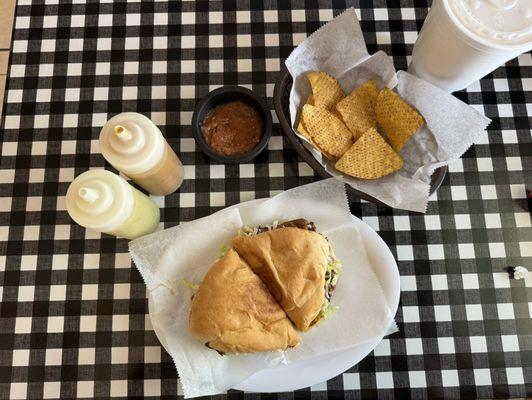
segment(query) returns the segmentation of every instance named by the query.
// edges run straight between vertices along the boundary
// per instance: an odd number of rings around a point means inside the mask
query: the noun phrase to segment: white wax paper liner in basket
[[[222,210],[210,216],[180,225],[130,242],[130,253],[150,292],[150,314],[155,331],[172,357],[179,373],[185,396],[190,397],[220,393],[238,384],[257,371],[283,362],[288,363],[310,358],[317,355],[339,351],[381,337],[389,332],[388,328],[395,325],[384,295],[368,258],[362,241],[349,213],[344,184],[334,179],[329,179],[289,190],[264,201]],[[340,307],[330,318],[301,336],[302,342],[300,347],[286,352],[273,352],[248,355],[221,356],[192,337],[188,330],[188,316],[192,291],[181,282],[182,278],[198,284],[219,255],[220,246],[230,244],[231,239],[242,225],[254,226],[303,217],[314,221],[320,230],[329,238],[337,255],[343,262],[343,271],[331,302]]]
[[[397,92],[420,112],[426,122],[405,145],[400,152],[405,164],[402,170],[378,180],[360,180],[341,173],[334,168],[334,164],[321,155],[308,141],[304,136],[298,134],[304,145],[325,168],[333,176],[360,191],[368,194],[392,207],[419,212],[426,212],[430,187],[430,177],[436,168],[447,164],[451,161],[458,158],[483,134],[490,120],[465,103],[434,86],[403,71],[396,72],[391,58],[381,51],[370,56],[367,51],[358,19],[354,9],[349,9],[315,32],[300,44],[291,54],[285,62],[294,82],[290,95],[290,113],[292,126],[296,132],[301,108],[311,93],[311,88],[306,76],[306,72],[320,70],[326,72],[337,78],[345,93],[350,93],[354,89],[370,79],[375,79],[380,87],[396,88]]]

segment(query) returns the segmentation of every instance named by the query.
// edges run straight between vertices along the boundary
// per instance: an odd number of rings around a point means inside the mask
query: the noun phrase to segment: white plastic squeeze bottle
[[[181,162],[167,142],[158,127],[148,118],[140,114],[132,112],[127,112],[115,116],[108,121],[101,130],[99,139],[101,152],[106,160],[115,168],[130,178],[150,193],[156,195],[167,195],[175,191],[181,186],[183,179],[183,167]]]
[[[158,206],[147,196],[132,186],[123,178],[109,171],[98,169],[84,172],[74,179],[67,190],[66,205],[68,213],[75,222],[85,227],[123,238],[132,239],[151,233],[156,229],[160,221],[160,212]]]
[[[414,47],[408,72],[418,76],[449,92],[463,89],[492,71],[509,60],[525,52],[532,50],[532,0],[434,0]]]

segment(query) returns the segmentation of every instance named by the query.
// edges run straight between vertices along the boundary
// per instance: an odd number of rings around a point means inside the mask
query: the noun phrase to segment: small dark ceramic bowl
[[[222,163],[241,163],[248,162],[256,157],[259,153],[263,151],[267,145],[272,133],[272,120],[270,111],[265,101],[259,96],[249,89],[238,86],[226,86],[213,90],[200,100],[195,109],[192,120],[193,135],[200,148],[209,158]],[[210,111],[217,106],[234,101],[241,101],[254,108],[258,113],[262,121],[262,135],[260,141],[253,149],[246,153],[233,156],[227,156],[214,152],[207,143],[201,131],[201,126]]]

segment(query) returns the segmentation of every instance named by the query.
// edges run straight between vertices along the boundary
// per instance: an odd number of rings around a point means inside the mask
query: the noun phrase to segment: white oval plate
[[[358,363],[367,355],[381,342],[382,337],[373,341],[345,350],[286,365],[280,365],[257,372],[235,387],[234,389],[251,392],[288,392],[311,386],[328,380],[338,375]],[[396,262],[389,248],[379,235],[368,225],[357,217],[351,216],[363,239],[369,259],[380,282],[392,314],[396,314],[400,296],[400,276]],[[268,199],[258,199],[231,206],[243,208],[262,202]],[[156,335],[160,340],[160,334],[155,330]],[[164,348],[166,345],[161,341]],[[151,317],[151,307],[149,307]]]

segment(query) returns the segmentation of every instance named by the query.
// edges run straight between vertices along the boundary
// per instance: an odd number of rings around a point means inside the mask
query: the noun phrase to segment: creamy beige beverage
[[[465,88],[506,62],[522,53],[532,50],[532,0],[435,0],[424,23],[413,50],[411,63],[408,71],[450,92]]]
[[[183,166],[176,154],[169,145],[156,125],[150,119],[140,114],[130,112],[117,115],[109,120],[102,129],[99,138],[101,151],[106,160],[118,170],[126,175],[150,193],[157,195],[167,195],[178,189],[183,182]]]
[[[127,239],[132,239],[154,232],[160,221],[160,212],[156,204],[147,196],[132,186],[122,177],[105,170],[90,170],[76,177],[67,190],[66,200],[67,210],[73,220],[84,227]]]

